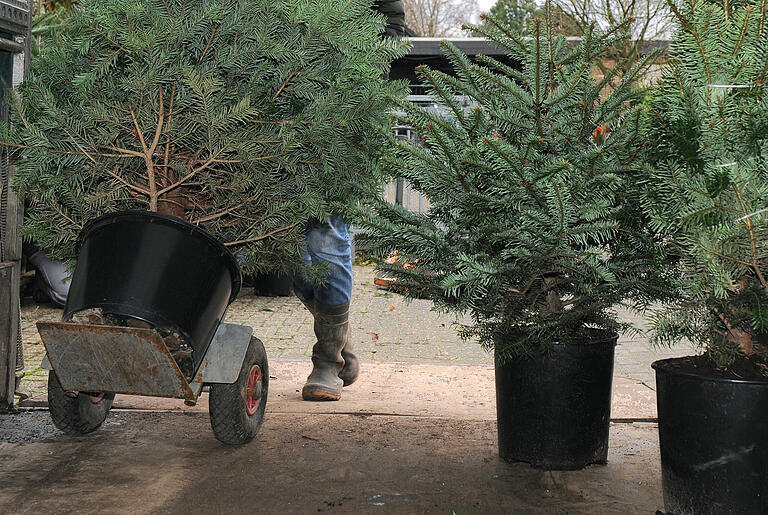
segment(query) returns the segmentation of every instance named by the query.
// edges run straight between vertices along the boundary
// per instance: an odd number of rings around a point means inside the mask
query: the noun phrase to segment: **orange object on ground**
[[[402,288],[395,284],[397,280],[396,278],[375,275],[373,280],[374,284],[382,288],[394,288],[398,289]],[[385,261],[386,264],[395,265],[399,259],[399,252],[395,249]],[[416,268],[416,263],[418,263],[419,259],[404,263],[402,268],[411,270]]]

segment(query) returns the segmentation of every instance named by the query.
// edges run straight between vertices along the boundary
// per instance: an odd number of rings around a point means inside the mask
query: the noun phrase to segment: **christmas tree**
[[[481,26],[471,27],[505,50],[522,66],[514,69],[490,57],[478,56],[475,62],[447,42],[442,45],[455,70],[455,77],[422,65],[418,72],[440,110],[404,103],[400,123],[412,126],[420,136],[420,141],[390,140],[391,147],[384,150],[391,174],[403,176],[432,202],[428,214],[412,213],[380,202],[366,219],[368,243],[383,257],[394,248],[409,266],[381,265],[406,295],[431,298],[438,308],[471,313],[474,323],[461,331],[465,337],[474,336],[504,356],[520,356],[540,351],[552,343],[592,337],[595,329],[614,331],[622,327],[611,308],[631,294],[637,294],[648,273],[652,248],[635,227],[637,218],[623,191],[642,166],[637,150],[641,142],[637,103],[640,93],[632,87],[644,63],[619,79],[610,73],[598,81],[591,76],[597,62],[626,30],[622,25],[603,32],[591,25],[575,47],[551,33],[551,27],[541,18],[534,19],[527,39],[489,16]]]
[[[497,0],[495,4],[490,8],[489,15],[505,25],[507,29],[514,33],[525,33],[527,29],[527,24],[534,16],[539,14],[540,9],[534,0]]]
[[[699,346],[719,365],[729,365],[741,354],[766,354],[768,331],[768,179],[768,98],[765,87],[768,64],[768,25],[765,1],[721,2],[693,0],[678,7],[670,3],[678,24],[669,70],[648,111],[649,155],[653,162],[653,172],[644,183],[645,204],[653,226],[663,237],[677,263],[679,302],[656,315],[656,340],[671,345],[685,337]]]
[[[270,269],[293,266],[301,246],[303,223],[310,218],[321,219],[375,190],[379,183],[369,149],[380,147],[381,136],[373,128],[388,119],[392,100],[404,87],[384,80],[390,61],[405,53],[405,43],[382,37],[385,19],[372,11],[372,0],[327,1],[281,0],[85,0],[78,2],[61,25],[53,29],[21,88],[4,141],[14,149],[17,166],[16,180],[23,195],[31,201],[25,232],[54,258],[72,259],[77,233],[88,220],[105,213],[127,209],[141,209],[170,214],[204,227],[245,258],[245,269]]]

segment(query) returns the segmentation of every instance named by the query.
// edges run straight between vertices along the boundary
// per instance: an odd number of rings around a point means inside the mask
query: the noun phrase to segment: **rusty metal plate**
[[[106,392],[195,400],[195,395],[159,335],[150,329],[51,322],[38,322],[37,327],[47,351],[48,357],[64,389],[73,391]]]
[[[198,383],[219,383],[230,384],[237,381],[253,332],[253,327],[224,323],[219,326],[203,359],[193,382]]]

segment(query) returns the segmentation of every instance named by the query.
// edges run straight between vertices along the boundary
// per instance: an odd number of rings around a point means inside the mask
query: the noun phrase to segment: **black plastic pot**
[[[98,307],[104,313],[145,321],[153,327],[180,331],[192,347],[197,368],[229,304],[236,298],[241,286],[241,275],[235,258],[227,248],[206,231],[174,217],[144,211],[127,211],[103,216],[88,223],[78,237],[78,258],[64,312],[64,320],[81,311]]]
[[[768,381],[748,381],[713,378],[672,368],[678,357],[653,363],[656,374],[659,431],[665,510],[670,513],[723,514],[747,514],[768,513]]]
[[[555,345],[551,353],[531,358],[511,360],[500,364],[497,355],[496,364],[496,380],[498,439],[499,454],[505,460],[529,462],[535,468],[555,470],[576,470],[593,463],[607,463],[614,356],[618,335],[611,333],[601,333],[594,340]]]
[[[293,277],[287,274],[278,272],[259,274],[253,278],[254,288],[254,295],[260,296],[277,297],[289,297],[293,296]]]

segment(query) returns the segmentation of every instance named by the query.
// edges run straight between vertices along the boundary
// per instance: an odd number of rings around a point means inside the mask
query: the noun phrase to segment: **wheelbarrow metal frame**
[[[188,403],[195,403],[205,384],[231,384],[237,381],[253,331],[251,327],[232,324],[220,324],[202,361],[191,382],[187,381],[158,333],[152,329],[91,325],[57,322],[39,322],[37,326],[47,352],[41,368],[55,371],[63,388],[68,391],[105,392],[184,399]]]

